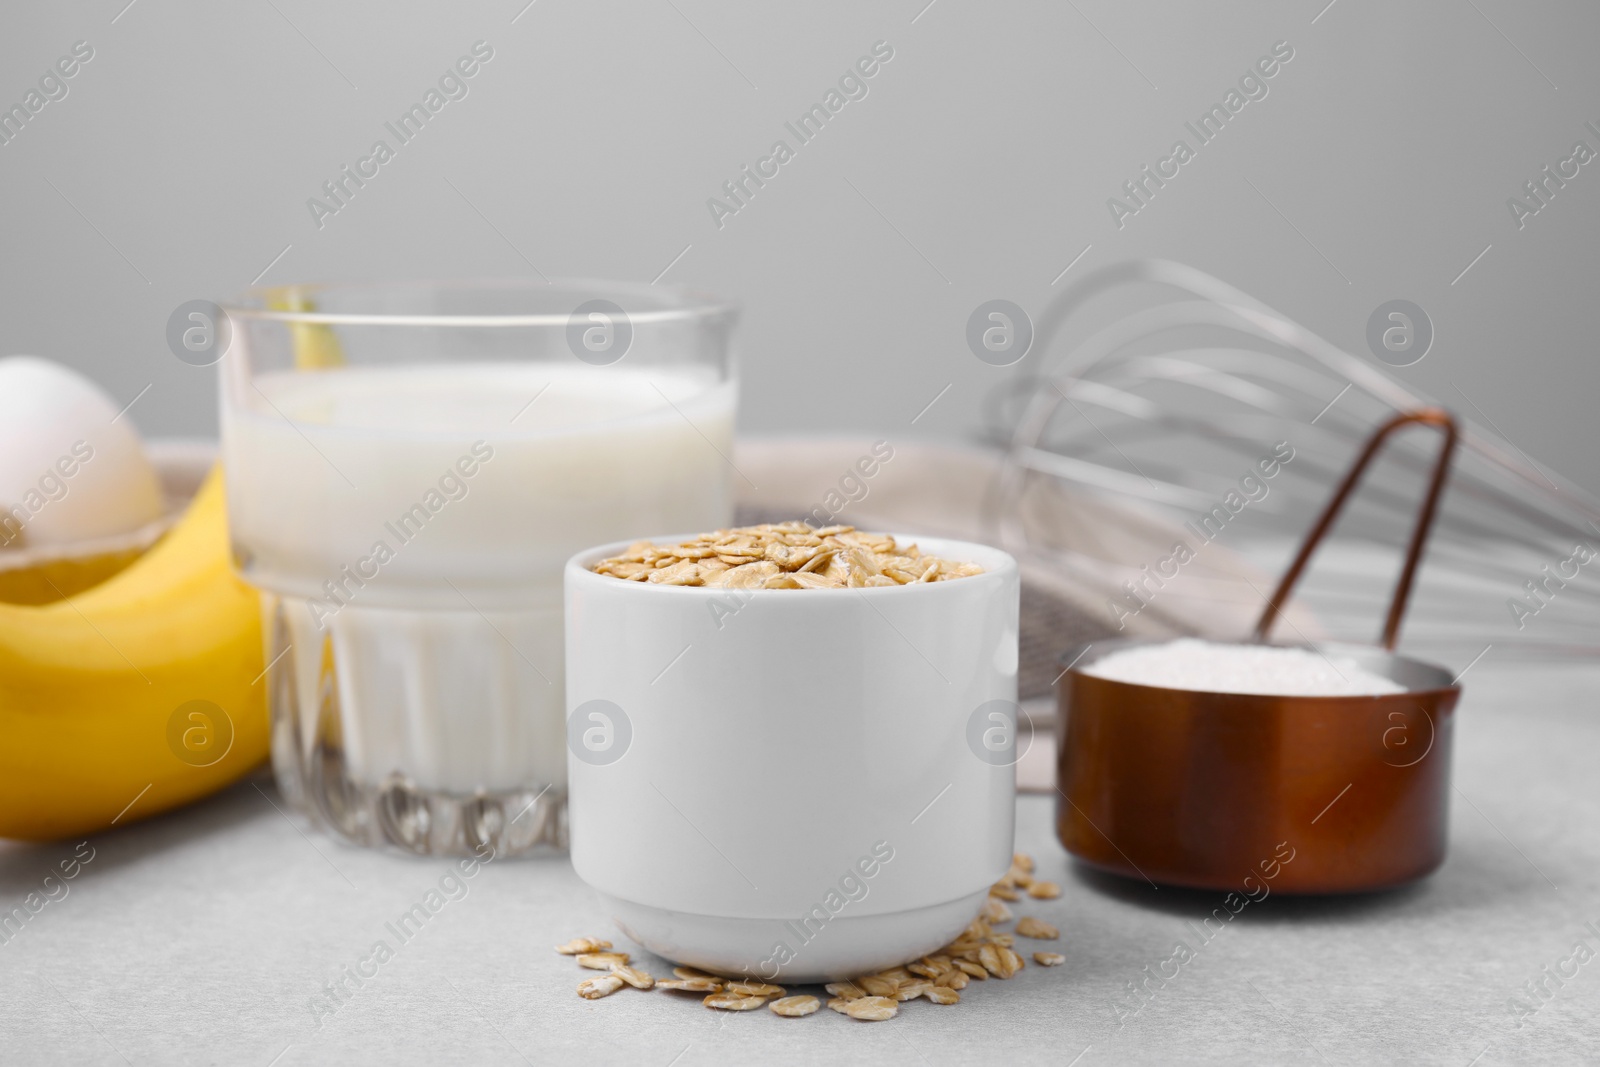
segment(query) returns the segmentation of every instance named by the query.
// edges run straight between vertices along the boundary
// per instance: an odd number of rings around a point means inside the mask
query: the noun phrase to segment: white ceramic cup
[[[650,584],[594,574],[592,565],[627,548],[622,542],[581,553],[566,564],[565,583],[571,857],[578,875],[599,892],[622,932],[654,953],[715,971],[796,982],[839,979],[899,964],[947,944],[978,913],[990,885],[1006,873],[1013,855],[1019,578],[1013,558],[978,544],[894,535],[930,555],[982,565],[984,574],[939,582],[882,588],[748,591]]]

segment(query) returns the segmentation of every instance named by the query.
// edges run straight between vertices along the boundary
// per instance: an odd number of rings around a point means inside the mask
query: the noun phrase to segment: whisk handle
[[[1314,552],[1332,525],[1365,471],[1391,434],[1407,425],[1422,424],[1440,429],[1446,436],[1434,466],[1427,493],[1413,529],[1405,561],[1395,588],[1382,636],[1382,647],[1393,652],[1397,643],[1401,623],[1447,476],[1459,435],[1456,420],[1443,408],[1424,408],[1398,415],[1387,422],[1374,433],[1308,534],[1292,564],[1283,577],[1256,625],[1254,636],[1257,641],[1264,641]]]

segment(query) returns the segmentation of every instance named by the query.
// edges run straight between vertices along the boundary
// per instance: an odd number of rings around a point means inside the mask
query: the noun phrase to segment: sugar
[[[1140,646],[1115,652],[1083,668],[1084,674],[1140,685],[1207,692],[1295,696],[1351,696],[1392,694],[1406,691],[1403,685],[1365,669],[1352,657],[1326,656],[1316,651],[1263,645],[1215,643],[1184,637],[1165,644]]]

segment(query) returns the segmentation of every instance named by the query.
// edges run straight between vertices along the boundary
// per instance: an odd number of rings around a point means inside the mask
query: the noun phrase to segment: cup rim
[[[1221,692],[1213,690],[1198,690],[1131,682],[1088,673],[1085,669],[1106,655],[1129,648],[1170,643],[1175,637],[1146,637],[1142,638],[1112,638],[1077,645],[1058,656],[1055,663],[1065,668],[1057,684],[1058,690],[1067,677],[1091,679],[1096,683],[1122,687],[1143,694],[1191,693],[1233,701],[1281,703],[1285,701],[1308,702],[1313,705],[1329,702],[1372,701],[1406,702],[1422,697],[1461,692],[1461,686],[1446,668],[1430,662],[1388,651],[1380,647],[1339,642],[1263,642],[1273,647],[1292,648],[1346,656],[1428,672],[1443,683],[1416,688],[1408,687],[1399,693],[1369,694],[1330,694],[1312,695]],[[1263,643],[1246,640],[1220,643],[1250,645]],[[1092,646],[1093,654],[1087,655]]]
[[[332,312],[271,306],[275,302],[280,304],[314,300],[318,293],[340,292],[361,294],[454,291],[513,294],[520,292],[568,293],[576,299],[618,297],[644,302],[640,310],[627,309],[628,320],[637,325],[653,325],[721,318],[736,319],[741,310],[740,302],[686,287],[580,278],[556,278],[543,282],[525,278],[484,278],[476,279],[351,282],[321,282],[251,287],[220,302],[229,318],[313,325],[472,327],[477,328],[534,327],[567,328],[572,313],[539,313],[439,314]]]
[[[1014,557],[1002,549],[981,543],[941,537],[915,535],[895,530],[885,532],[899,543],[915,543],[924,553],[958,561],[979,563],[986,569],[981,573],[947,581],[857,588],[849,591],[875,597],[902,595],[928,595],[927,591],[958,585],[969,588],[1001,582],[1018,574],[1018,565]],[[649,589],[653,595],[720,597],[732,594],[759,596],[787,595],[790,600],[813,601],[815,597],[796,597],[798,592],[827,593],[833,590],[754,589],[748,590],[706,586],[673,586],[625,580],[594,572],[591,568],[594,563],[618,553],[637,541],[644,540],[669,546],[696,537],[696,533],[631,538],[585,549],[569,558],[564,568],[564,583],[569,588],[572,581],[606,583],[602,588],[613,586]]]

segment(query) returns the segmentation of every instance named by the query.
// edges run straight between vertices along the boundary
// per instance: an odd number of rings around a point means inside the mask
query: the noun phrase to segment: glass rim
[[[221,301],[220,307],[232,318],[300,324],[368,326],[535,327],[565,328],[571,321],[571,313],[346,313],[270,306],[330,292],[414,291],[418,293],[455,290],[489,293],[545,290],[559,292],[566,290],[588,299],[648,296],[651,301],[668,305],[638,310],[624,308],[629,321],[637,326],[736,317],[741,309],[740,302],[686,287],[587,279],[556,278],[541,282],[526,278],[470,279],[363,282],[300,283],[270,286],[254,286]]]

